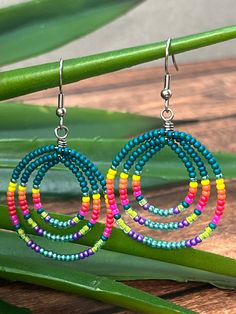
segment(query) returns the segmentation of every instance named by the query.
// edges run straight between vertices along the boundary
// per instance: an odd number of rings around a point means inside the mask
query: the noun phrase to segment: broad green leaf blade
[[[156,187],[188,180],[188,176],[184,167],[178,157],[168,148],[164,148],[157,156],[152,159],[144,169],[142,177],[142,185],[143,189],[147,188]],[[12,170],[23,156],[30,151],[38,147],[51,143],[55,143],[55,139],[48,139],[46,140],[36,139],[34,140],[0,140],[0,165],[1,171],[0,192],[5,192]],[[111,139],[69,139],[69,146],[78,150],[85,155],[98,166],[98,167],[105,175],[110,165],[113,158],[125,144],[127,140]],[[56,167],[55,170],[49,172],[42,184],[42,191],[49,195],[60,195],[60,197],[69,197],[76,196],[80,193],[78,188],[78,184],[72,174],[68,170],[63,167]],[[236,173],[235,154],[229,153],[214,153],[221,166],[224,175],[228,178],[232,178],[236,177]],[[66,184],[56,184],[61,180]]]
[[[70,132],[69,134],[70,138],[100,138],[126,138],[143,132],[153,128],[158,128],[162,126],[163,122],[158,118],[147,117],[128,113],[113,112],[99,109],[71,108],[66,115],[65,122],[66,126],[69,128]],[[55,112],[57,107],[49,106],[38,106],[12,102],[5,102],[0,105],[1,110],[0,121],[0,138],[28,139],[43,138],[53,138],[54,134],[54,130],[58,122]]]
[[[236,288],[236,278],[217,274],[188,267],[179,265],[173,265],[168,263],[131,255],[104,250],[102,250],[91,258],[85,260],[81,262],[69,263],[63,263],[49,260],[35,253],[24,245],[24,243],[19,239],[18,235],[6,232],[2,232],[0,238],[0,257],[8,260],[9,265],[16,266],[15,260],[19,264],[24,264],[26,259],[28,264],[33,265],[39,269],[48,267],[48,264],[57,265],[61,268],[62,273],[70,271],[80,271],[117,280],[164,279],[173,280],[181,282],[194,281],[204,282],[225,288]],[[50,242],[46,239],[35,237],[37,242],[51,250],[58,251],[65,253],[72,253],[84,250],[87,247],[77,244],[70,244],[66,243]]]
[[[67,84],[81,80],[130,67],[139,64],[165,57],[165,50],[166,42],[162,41],[141,46],[133,47],[101,53],[94,55],[82,57],[65,61],[63,69],[63,83]],[[0,95],[0,100],[3,100],[58,86],[58,62],[57,62],[8,71],[0,73],[0,80],[1,84]],[[172,40],[171,48],[171,52],[175,54],[203,47],[236,38],[236,25],[230,26],[212,30],[205,32],[177,38]]]
[[[113,228],[112,235],[111,237],[104,247],[105,250],[122,253],[126,254],[164,262],[172,264],[172,266],[180,265],[194,269],[209,272],[213,277],[207,277],[211,283],[221,283],[214,275],[219,275],[228,276],[236,278],[236,260],[229,258],[191,248],[176,250],[153,249],[142,244],[134,241],[128,237],[120,230],[116,228]],[[79,241],[80,244],[92,246],[104,229],[104,225],[97,223],[91,232]],[[6,206],[0,206],[1,219],[0,220],[0,228],[8,230],[13,230],[12,224],[11,224]],[[32,215],[36,221],[40,222],[40,224],[50,232],[56,231],[52,227],[45,223],[32,211]],[[61,219],[62,220],[67,220],[69,216],[51,213],[52,217]],[[22,225],[26,232],[30,234],[32,230],[25,221],[22,220]],[[58,234],[66,234],[67,230],[59,229]],[[186,273],[185,279],[188,280],[190,274]],[[48,246],[57,244],[56,242],[52,243],[48,242]],[[232,281],[231,287],[235,287],[235,281]],[[179,276],[175,272],[174,279],[175,279]],[[77,229],[72,227],[71,232],[75,231]],[[224,286],[224,280],[222,277],[222,286]],[[85,220],[81,225],[86,224]],[[197,276],[201,276],[199,272]],[[60,245],[64,246],[61,242]]]
[[[138,290],[127,286],[121,283],[99,276],[87,273],[80,270],[80,263],[70,263],[66,265],[61,264],[54,261],[47,261],[47,263],[39,256],[34,257],[22,254],[22,251],[17,252],[17,260],[13,249],[11,254],[2,251],[2,245],[5,246],[7,242],[12,243],[16,248],[19,240],[13,233],[0,232],[0,240],[1,244],[0,255],[0,276],[7,279],[14,280],[19,280],[60,290],[79,294],[109,303],[121,306],[140,313],[195,313],[193,312],[144,292]],[[67,249],[74,250],[79,249],[78,245],[67,243]],[[60,245],[56,245],[58,249],[63,249]],[[81,264],[87,262],[81,260]]]
[[[12,63],[24,59],[41,54],[61,46],[75,39],[85,35],[110,22],[126,12],[142,1],[140,0],[123,0],[119,1],[113,0],[102,0],[98,1],[94,0],[87,1],[81,0],[57,0],[56,2],[52,0],[42,0],[38,1],[34,0],[32,1],[1,9],[0,12],[0,32],[1,52],[0,65]]]
[[[23,308],[16,307],[16,306],[0,300],[0,309],[1,313],[12,314],[28,314],[33,313],[30,310]]]

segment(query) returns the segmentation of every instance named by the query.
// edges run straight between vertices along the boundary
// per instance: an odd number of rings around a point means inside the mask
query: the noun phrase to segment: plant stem
[[[67,60],[64,63],[63,80],[64,84],[67,84],[92,77],[115,71],[158,59],[164,57],[165,53],[165,41],[113,51]],[[3,72],[0,75],[0,100],[4,100],[42,90],[58,86],[59,76],[59,62],[56,62]],[[172,40],[171,49],[171,53],[176,54],[214,44],[236,38],[236,25],[232,25],[227,27],[216,29],[210,31],[182,37],[178,38]]]

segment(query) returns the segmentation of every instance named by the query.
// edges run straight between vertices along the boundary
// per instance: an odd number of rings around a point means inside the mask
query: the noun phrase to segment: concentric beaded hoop
[[[165,81],[164,88],[161,95],[165,102],[165,106],[160,115],[164,121],[164,128],[147,132],[129,141],[114,158],[106,178],[108,203],[117,223],[122,230],[133,239],[155,248],[174,249],[195,246],[211,235],[216,228],[222,216],[225,205],[226,194],[223,176],[220,168],[213,154],[203,145],[192,136],[183,132],[174,131],[173,119],[174,115],[169,106],[169,100],[171,96],[170,83],[170,75],[168,69],[168,63],[169,51],[171,40],[169,39],[166,46],[165,71]],[[171,208],[165,209],[161,209],[149,203],[142,193],[141,188],[141,175],[146,163],[164,147],[168,147],[175,152],[183,163],[189,175],[189,189],[186,198]],[[120,174],[119,189],[120,201],[126,214],[128,214],[134,221],[151,229],[160,230],[176,230],[184,228],[192,224],[202,213],[209,199],[211,187],[208,172],[203,160],[201,158],[205,159],[210,166],[215,176],[216,182],[217,197],[216,208],[211,220],[204,230],[192,238],[179,241],[164,241],[140,234],[131,228],[122,218],[116,202],[114,191],[114,181],[118,171],[119,165],[123,167]],[[136,212],[131,206],[127,191],[128,183],[128,178],[132,168],[134,168],[132,176],[132,188],[133,194],[138,204],[146,211],[158,216],[175,216],[181,213],[191,205],[195,200],[199,183],[196,168],[201,177],[200,181],[202,189],[201,195],[192,212],[185,219],[165,223],[157,222],[145,218]],[[173,54],[172,56],[173,62],[177,70],[178,70]]]
[[[64,116],[66,112],[64,105],[62,87],[62,76],[63,62],[61,59],[60,64],[60,91],[58,95],[58,103],[57,114],[60,119],[59,126],[54,130],[58,141],[58,145],[47,145],[36,149],[25,156],[19,163],[13,171],[7,193],[7,202],[11,220],[19,236],[26,242],[27,246],[44,256],[63,261],[72,261],[82,259],[94,254],[98,249],[104,245],[111,233],[113,222],[113,216],[107,202],[106,189],[106,182],[104,177],[95,165],[79,152],[67,147],[67,141],[68,129],[64,124]],[[66,167],[74,174],[80,186],[82,193],[82,203],[81,207],[76,215],[66,221],[61,221],[50,216],[41,203],[40,194],[40,185],[47,171],[59,163],[63,164]],[[106,225],[102,235],[93,246],[81,252],[76,252],[73,254],[62,254],[48,250],[40,246],[27,235],[22,227],[16,208],[15,199],[15,193],[18,183],[18,199],[21,212],[24,218],[38,235],[56,241],[74,241],[82,237],[91,230],[96,223],[100,213],[101,205],[101,193],[105,200],[107,209]],[[44,221],[56,229],[61,228],[68,229],[76,225],[84,219],[88,212],[91,198],[92,198],[92,214],[90,220],[79,229],[62,236],[57,233],[52,233],[42,228],[34,218],[35,214],[40,216]],[[38,171],[33,181],[32,193],[35,213],[29,208],[26,197],[26,188],[30,177],[34,171]],[[65,133],[59,136],[60,131]]]

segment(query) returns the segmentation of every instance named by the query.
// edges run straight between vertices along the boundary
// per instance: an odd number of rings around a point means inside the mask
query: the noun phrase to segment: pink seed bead
[[[199,204],[197,204],[196,208],[201,211],[205,208]]]
[[[90,223],[95,224],[96,224],[96,220],[92,219],[90,219]]]
[[[112,204],[111,203],[110,208],[112,211],[118,210],[118,214],[119,212],[119,211],[116,204]]]
[[[136,197],[141,195],[141,191],[137,192],[135,192],[132,194]]]
[[[29,213],[30,215],[29,210],[25,210],[24,212],[23,210],[23,215],[28,215]]]
[[[36,203],[34,206],[35,209],[37,210],[41,208],[42,207],[40,203]]]
[[[129,204],[129,200],[127,199],[123,200],[121,200],[121,203],[123,206]]]
[[[16,218],[15,220],[12,220],[13,224],[15,225],[19,224],[19,222]]]
[[[119,210],[117,209],[113,211],[113,215],[119,214]]]
[[[192,204],[193,203],[193,199],[188,196],[185,197],[185,202],[189,203],[187,204]]]
[[[11,218],[13,220],[17,220],[19,218],[15,215],[12,215]]]

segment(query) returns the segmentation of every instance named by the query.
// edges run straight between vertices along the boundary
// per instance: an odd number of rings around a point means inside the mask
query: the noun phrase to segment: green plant
[[[129,287],[114,280],[135,279],[170,279],[180,281],[199,281],[208,282],[218,287],[236,288],[236,261],[231,259],[193,249],[187,249],[180,251],[153,250],[126,238],[120,230],[114,229],[112,237],[100,255],[83,264],[71,264],[65,268],[65,264],[46,260],[26,249],[15,235],[6,230],[12,230],[5,205],[0,207],[1,216],[0,227],[6,231],[0,231],[0,277],[12,280],[20,280],[66,291],[78,293],[145,313],[194,313],[161,299]],[[5,64],[44,52],[77,38],[110,21],[140,2],[134,0],[112,1],[60,1],[56,11],[51,14],[49,9],[54,1],[48,0],[39,0],[0,10],[0,29],[1,51],[4,55],[0,62]],[[103,111],[72,108],[68,121],[72,135],[70,142],[72,147],[83,146],[83,151],[105,172],[113,155],[124,143],[123,139],[135,133],[141,132],[159,125],[161,120],[120,113],[111,114]],[[1,103],[0,130],[0,160],[1,178],[4,183],[0,188],[3,191],[11,170],[17,159],[26,152],[50,140],[51,120],[53,108],[47,107],[35,107],[13,102]],[[147,45],[123,49],[65,61],[64,66],[64,80],[65,84],[118,70],[164,57],[165,41]],[[17,96],[57,86],[58,82],[58,62],[54,62],[0,73],[0,99],[5,100]],[[236,38],[236,26],[235,25],[172,40],[171,52],[175,54]],[[170,159],[169,152],[163,152],[158,163],[152,162],[148,171],[144,173],[144,187],[149,188],[154,186],[181,182],[185,176],[183,172],[169,171],[176,169],[177,159]],[[221,160],[224,172],[230,177],[235,177],[236,171],[233,154],[220,153],[216,156]],[[81,245],[92,245],[97,234],[101,232],[102,224],[98,224],[92,233],[79,244],[66,244],[57,249],[78,251]],[[60,174],[64,175],[64,168],[57,167],[48,181],[46,189],[50,191],[50,186]],[[58,186],[56,192],[61,198],[72,197],[77,193],[77,187],[69,189],[64,195]],[[114,127],[108,138],[104,123],[112,123]],[[121,120],[131,121],[128,129],[118,127]],[[38,27],[46,22],[48,33],[40,32]],[[94,127],[101,138],[94,138],[95,133],[90,124],[95,121]],[[88,128],[76,129],[79,116],[80,126],[89,125]],[[13,109],[15,113],[13,124],[9,117]],[[67,216],[52,214],[52,216],[67,220]],[[58,36],[62,31],[62,22],[65,29],[62,36]],[[34,123],[33,118],[37,114],[38,120]],[[145,264],[146,271],[139,272]],[[17,117],[21,113],[22,117],[21,122]],[[23,222],[27,232],[31,231]],[[25,15],[31,17],[25,22]],[[100,267],[106,260],[106,267]],[[19,34],[23,35],[23,41],[21,41]],[[83,22],[89,18],[89,24]],[[76,139],[79,133],[82,139]],[[165,176],[161,170],[165,167]],[[27,139],[30,132],[32,139]],[[73,31],[68,31],[69,25]],[[53,247],[58,244],[48,244]]]

